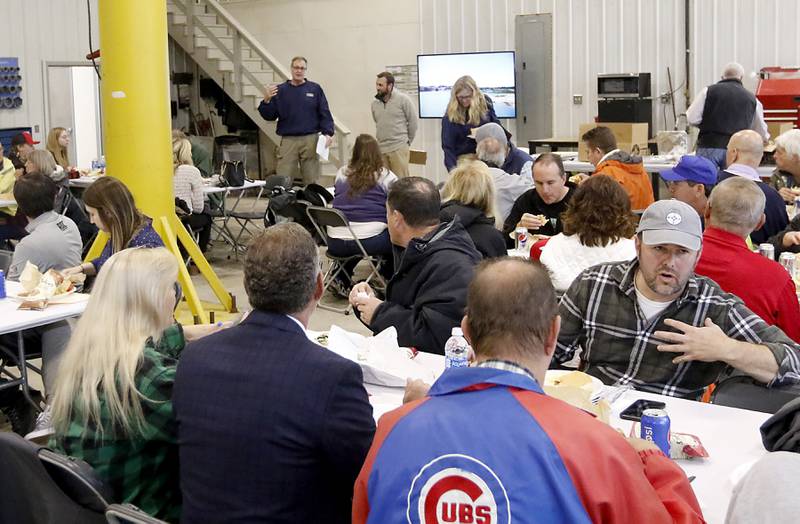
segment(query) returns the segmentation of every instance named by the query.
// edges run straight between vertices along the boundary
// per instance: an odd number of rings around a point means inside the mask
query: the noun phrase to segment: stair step
[[[187,22],[186,17],[181,10],[176,10],[172,12],[168,11],[168,22],[177,25],[186,25]],[[196,22],[200,22],[206,25],[219,25],[217,16],[212,14],[198,14]]]

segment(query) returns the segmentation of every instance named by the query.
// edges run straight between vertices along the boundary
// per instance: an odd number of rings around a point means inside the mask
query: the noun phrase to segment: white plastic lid
[[[459,336],[459,337],[463,336],[463,332],[461,328],[459,327],[453,327],[451,331],[451,336]]]

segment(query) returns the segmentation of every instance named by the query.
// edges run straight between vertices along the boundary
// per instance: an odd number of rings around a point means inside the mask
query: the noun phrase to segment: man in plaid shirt
[[[582,349],[580,369],[601,379],[606,384],[631,385],[638,389],[655,393],[695,399],[730,366],[770,386],[800,380],[800,348],[778,328],[767,324],[734,295],[724,292],[713,280],[693,274],[702,249],[702,228],[698,214],[687,204],[674,200],[662,200],[650,205],[643,215],[637,230],[636,244],[637,258],[631,261],[602,264],[590,268],[579,274],[560,302],[561,329],[553,362],[559,365],[572,359],[578,349]]]

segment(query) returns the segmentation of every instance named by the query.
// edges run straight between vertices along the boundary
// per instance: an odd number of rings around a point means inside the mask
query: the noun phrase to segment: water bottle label
[[[465,354],[464,356],[460,356],[446,357],[445,360],[446,368],[468,367],[468,360]]]

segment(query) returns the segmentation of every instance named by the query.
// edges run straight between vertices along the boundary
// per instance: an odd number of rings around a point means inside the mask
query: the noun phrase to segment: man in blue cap
[[[708,158],[692,155],[684,155],[676,166],[660,173],[661,178],[665,181],[672,197],[689,205],[696,210],[702,221],[704,217],[709,196],[717,178],[717,168]]]

